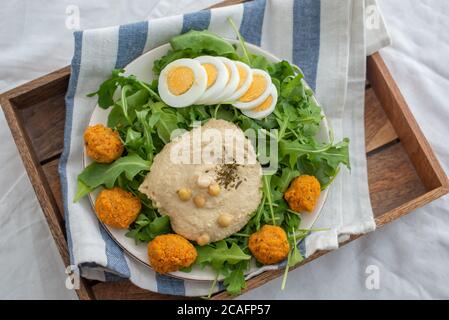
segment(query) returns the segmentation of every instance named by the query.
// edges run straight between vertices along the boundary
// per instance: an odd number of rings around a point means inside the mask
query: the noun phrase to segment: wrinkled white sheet
[[[286,289],[280,292],[280,278],[241,296],[246,299],[371,298],[449,298],[449,276],[447,272],[449,255],[449,197],[445,197],[381,229],[290,273]],[[6,1],[0,12],[0,92],[68,64],[72,55],[72,31],[66,28],[66,7],[72,4],[78,5],[80,13],[80,28],[91,28],[141,20],[147,18],[197,9],[219,1],[215,0],[177,0],[175,7],[167,3],[171,0],[137,1],[115,1],[113,6],[107,0],[91,1],[82,0],[62,1]],[[449,174],[449,149],[445,140],[449,134],[449,107],[447,103],[449,88],[449,66],[446,61],[449,54],[449,3],[444,0],[378,0],[393,39],[393,45],[381,52],[419,123],[445,169]],[[75,294],[65,288],[64,268],[19,157],[2,112],[0,122],[0,298],[74,299]],[[379,272],[379,289],[369,290],[366,285],[367,271]]]

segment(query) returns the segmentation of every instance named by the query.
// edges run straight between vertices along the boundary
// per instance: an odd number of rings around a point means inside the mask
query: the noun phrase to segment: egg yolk
[[[189,68],[184,66],[180,66],[172,69],[168,72],[167,79],[167,83],[169,91],[174,95],[178,96],[184,93],[189,90],[192,86],[194,82],[195,77],[194,76],[194,72]]]
[[[247,74],[246,70],[242,67],[237,65],[237,67],[240,79],[239,82],[237,89],[240,89],[246,80],[247,76]]]
[[[239,101],[244,102],[249,102],[254,100],[264,93],[267,88],[267,82],[264,76],[259,74],[256,74],[253,76],[253,80],[249,88],[245,94],[239,99]]]
[[[207,88],[208,88],[214,84],[216,80],[217,76],[217,70],[213,64],[208,64],[207,62],[206,64],[202,64],[207,74]]]
[[[258,106],[252,109],[251,110],[251,111],[258,112],[263,111],[269,108],[272,103],[273,99],[272,95],[271,94],[265,101]]]

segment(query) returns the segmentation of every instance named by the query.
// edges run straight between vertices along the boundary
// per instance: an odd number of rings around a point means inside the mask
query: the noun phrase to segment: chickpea
[[[218,196],[220,193],[220,186],[218,184],[214,183],[209,186],[208,191],[209,195],[214,196]]]
[[[200,208],[204,207],[206,200],[204,197],[205,196],[200,195],[196,195],[193,199],[193,201],[196,206],[196,207]]]
[[[197,180],[197,185],[201,188],[208,188],[212,181],[212,178],[210,176],[206,175],[200,175]]]
[[[231,223],[233,218],[230,214],[226,213],[224,213],[219,216],[217,221],[220,227],[228,227]]]
[[[198,245],[203,246],[209,243],[210,242],[210,238],[208,234],[206,233],[201,234],[199,237],[198,237],[196,241]]]
[[[177,191],[179,199],[183,201],[187,201],[191,198],[192,194],[192,191],[188,188],[182,188]]]

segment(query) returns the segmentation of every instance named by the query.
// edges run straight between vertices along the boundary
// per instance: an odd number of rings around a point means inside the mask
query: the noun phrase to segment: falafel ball
[[[261,263],[266,265],[269,264],[274,264],[284,260],[288,256],[289,250],[289,245],[286,233],[280,226],[264,225],[261,229],[250,236],[248,246],[253,256]]]
[[[136,219],[141,209],[141,203],[139,199],[129,192],[117,187],[114,188],[102,190],[98,196],[95,203],[95,210],[98,217],[102,222],[112,227],[119,228],[128,228],[131,223]]]
[[[312,212],[314,209],[318,199],[320,195],[321,189],[320,183],[314,176],[306,175],[302,175],[294,179],[287,191],[285,192],[284,197],[288,204],[291,209],[297,212]]]
[[[102,124],[98,124],[93,126],[89,126],[84,133],[84,138],[86,149],[87,155],[94,160],[99,163],[110,163],[120,157],[124,150],[124,147],[118,133],[109,128],[102,125]]]
[[[194,246],[187,240],[183,237],[177,234],[165,234],[155,237],[148,245],[148,253],[150,264],[155,271],[162,274],[177,271],[183,268],[189,267],[190,265],[194,263],[197,257],[197,252]]]

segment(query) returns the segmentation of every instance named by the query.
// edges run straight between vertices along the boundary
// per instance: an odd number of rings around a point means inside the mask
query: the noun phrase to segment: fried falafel
[[[289,250],[289,245],[286,233],[280,226],[264,225],[260,230],[252,234],[249,238],[248,246],[253,256],[262,264],[274,264],[284,260],[288,256]]]
[[[161,274],[180,270],[180,269],[188,267],[194,263],[197,257],[197,252],[194,246],[187,240],[183,237],[177,234],[166,234],[155,237],[148,245],[148,254],[150,263],[153,269]]]
[[[140,199],[136,197],[132,194],[120,188],[116,187],[115,188],[102,190],[95,201],[95,210],[98,217],[102,222],[112,227],[119,228],[128,228],[131,223],[136,219],[141,209],[141,204]]]
[[[86,152],[88,156],[94,160],[99,163],[110,163],[117,159],[123,154],[124,148],[122,141],[121,141],[118,133],[109,128],[102,125],[103,124],[98,124],[93,126],[89,126],[84,133],[84,139],[86,148]]]
[[[291,209],[297,212],[312,212],[314,209],[320,195],[321,189],[320,183],[314,176],[306,175],[301,175],[293,180],[288,189],[284,195],[285,200],[287,201]]]

